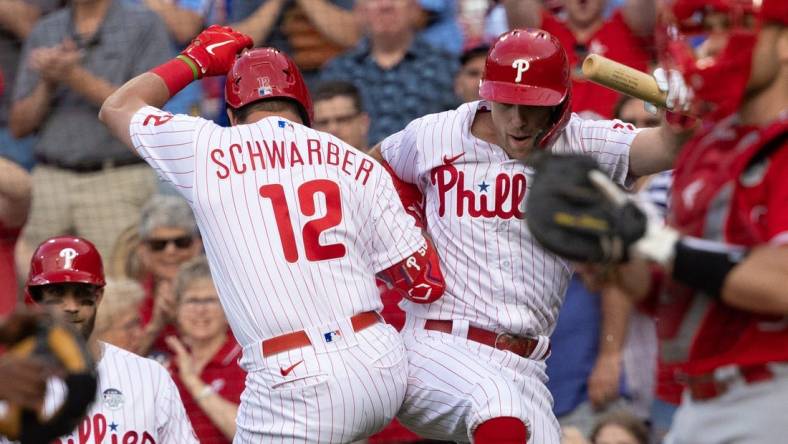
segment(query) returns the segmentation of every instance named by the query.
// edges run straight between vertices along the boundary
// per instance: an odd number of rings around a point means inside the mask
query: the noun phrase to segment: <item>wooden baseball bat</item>
[[[650,75],[602,56],[597,54],[591,54],[584,59],[582,66],[583,74],[588,80],[630,96],[649,102],[661,107],[665,107],[666,93],[659,90],[656,80]]]

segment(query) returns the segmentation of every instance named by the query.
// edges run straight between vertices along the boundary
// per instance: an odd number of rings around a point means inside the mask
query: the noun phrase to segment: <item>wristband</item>
[[[717,299],[721,299],[721,292],[725,279],[731,270],[745,258],[749,251],[745,248],[691,237],[686,237],[679,240],[675,245],[675,256],[672,276],[674,280],[704,292],[707,296]]]
[[[179,56],[152,69],[150,71],[160,77],[165,83],[169,91],[171,97],[175,95],[193,81],[197,79],[197,69],[195,63],[185,56],[179,54]]]

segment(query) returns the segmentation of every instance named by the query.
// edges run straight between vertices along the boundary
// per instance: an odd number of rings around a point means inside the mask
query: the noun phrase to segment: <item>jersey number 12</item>
[[[327,211],[323,217],[309,221],[304,226],[302,233],[303,243],[307,260],[312,261],[318,261],[339,258],[346,255],[346,247],[340,243],[322,245],[319,240],[320,234],[324,231],[340,224],[342,220],[342,210],[339,186],[333,181],[321,179],[306,182],[300,185],[297,190],[298,200],[298,205],[302,214],[306,216],[312,216],[316,213],[315,198],[316,193],[322,193],[325,198]],[[271,200],[277,226],[286,260],[291,263],[295,263],[299,257],[294,230],[291,222],[289,205],[286,198],[283,186],[279,184],[269,184],[260,187],[259,192],[262,197]]]

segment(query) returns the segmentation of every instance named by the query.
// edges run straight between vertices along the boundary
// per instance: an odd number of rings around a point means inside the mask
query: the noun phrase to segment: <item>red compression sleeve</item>
[[[186,56],[180,55],[150,70],[150,71],[163,79],[170,93],[171,98],[197,78],[197,69],[193,61],[189,60]]]
[[[416,303],[423,304],[432,303],[441,297],[445,288],[445,282],[440,267],[438,255],[430,240],[425,238],[426,246],[420,249],[396,264],[380,272],[378,276],[392,288],[400,292],[404,298]]]
[[[387,162],[384,159],[381,163],[391,177],[396,191],[407,213],[416,218],[416,225],[420,228],[426,227],[426,220],[424,215],[423,200],[423,196],[416,185],[401,180],[396,174]]]
[[[496,417],[488,420],[480,424],[476,429],[474,433],[474,442],[477,444],[524,444],[527,442],[528,432],[526,425],[520,419],[513,417]]]

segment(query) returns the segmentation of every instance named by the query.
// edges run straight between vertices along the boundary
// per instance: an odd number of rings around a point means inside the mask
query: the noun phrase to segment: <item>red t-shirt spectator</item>
[[[241,354],[242,350],[232,335],[228,334],[225,343],[203,369],[199,378],[206,384],[212,386],[216,393],[229,402],[240,404],[240,397],[245,385],[246,372],[238,364],[238,360]],[[176,363],[172,360],[169,366],[172,377],[179,390],[185,408],[199,442],[217,444],[231,443],[201,408],[185,387],[180,379]]]
[[[149,276],[141,283],[145,293],[145,298],[141,303],[139,308],[141,323],[144,328],[150,322],[153,316],[155,292],[155,281],[153,276]],[[173,355],[172,351],[166,343],[164,339],[168,336],[177,336],[177,331],[174,325],[171,323],[165,326],[153,343],[147,355],[166,354],[168,357]]]
[[[580,113],[590,111],[605,119],[613,118],[614,107],[619,97],[618,93],[610,89],[582,79],[581,65],[586,55],[594,53],[601,55],[644,72],[648,70],[648,64],[652,60],[653,44],[650,39],[636,36],[626,23],[620,10],[616,10],[612,16],[585,42],[578,42],[575,36],[566,24],[558,20],[550,12],[542,11],[542,28],[557,37],[567,52],[573,79],[572,86],[573,112]]]
[[[17,303],[17,293],[18,289],[16,275],[14,257],[14,250],[21,228],[6,228],[0,221],[0,293],[0,317],[6,316],[13,311]]]

